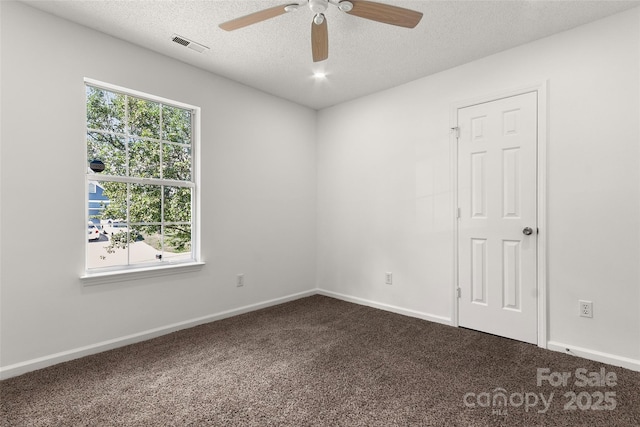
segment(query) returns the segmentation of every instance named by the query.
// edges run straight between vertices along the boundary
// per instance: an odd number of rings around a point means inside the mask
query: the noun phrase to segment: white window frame
[[[84,234],[85,254],[84,271],[80,277],[83,284],[88,285],[122,281],[190,271],[199,269],[205,263],[201,261],[200,248],[200,199],[201,195],[200,174],[200,122],[201,111],[199,107],[119,86],[88,78],[84,78],[84,87],[89,86],[142,99],[192,111],[191,148],[191,182],[181,182],[178,186],[192,188],[191,207],[191,260],[169,261],[164,260],[158,263],[124,265],[88,269],[88,242],[86,230],[86,225],[89,220],[89,196],[88,192],[90,181],[96,181],[97,176],[87,172],[87,164],[83,169],[85,185],[85,218],[83,230]],[[137,183],[149,185],[167,185],[176,186],[176,181],[152,178],[140,178],[125,176],[115,176],[109,175],[100,177],[97,181],[105,181],[129,183]],[[89,130],[86,126],[86,100],[85,102],[85,130],[84,134],[85,142],[83,146],[86,152],[86,135]]]

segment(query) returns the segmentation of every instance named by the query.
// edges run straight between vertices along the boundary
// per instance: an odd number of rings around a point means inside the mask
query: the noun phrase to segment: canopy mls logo
[[[466,407],[473,408],[477,407],[486,408],[491,407],[493,415],[508,415],[507,409],[511,407],[515,408],[524,407],[525,413],[535,409],[539,413],[546,413],[550,406],[554,395],[553,391],[547,398],[544,393],[526,392],[515,392],[508,395],[506,390],[502,388],[497,388],[490,392],[475,393],[471,392],[467,393],[463,396],[463,401]]]
[[[589,410],[598,411],[615,409],[617,404],[615,391],[604,391],[598,390],[590,391],[594,388],[612,388],[617,386],[617,376],[615,372],[607,372],[603,366],[599,371],[590,371],[584,368],[579,368],[572,372],[553,372],[548,368],[537,368],[536,383],[538,387],[548,386],[555,387],[575,387],[579,391],[569,390],[564,392],[560,401],[565,411]],[[469,408],[491,408],[493,415],[507,416],[509,408],[524,408],[525,412],[534,411],[543,414],[549,410],[554,400],[555,392],[515,392],[509,393],[503,388],[499,387],[490,392],[468,392],[463,397],[463,404]]]

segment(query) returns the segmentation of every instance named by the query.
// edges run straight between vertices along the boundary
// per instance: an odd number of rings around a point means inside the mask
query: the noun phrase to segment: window
[[[86,194],[87,218],[100,232],[100,237],[90,236],[86,243],[86,270],[88,275],[95,273],[133,270],[149,267],[188,263],[198,261],[197,241],[198,235],[196,216],[198,203],[197,156],[199,108],[102,83],[86,80],[86,149],[87,155]]]

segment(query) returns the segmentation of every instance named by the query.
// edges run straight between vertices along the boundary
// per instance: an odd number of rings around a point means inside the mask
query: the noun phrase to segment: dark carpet
[[[464,329],[432,323],[321,296],[314,296],[178,332],[162,337],[43,369],[0,382],[0,413],[3,426],[486,426],[640,426],[640,373],[542,349],[535,346]],[[547,369],[545,378],[540,386],[537,382],[538,368]],[[561,383],[562,373],[570,373],[565,385]]]

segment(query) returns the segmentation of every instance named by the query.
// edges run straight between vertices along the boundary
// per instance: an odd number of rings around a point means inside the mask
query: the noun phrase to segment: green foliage
[[[165,227],[165,246],[172,248],[174,252],[189,252],[191,249],[191,229],[189,225],[169,225]]]
[[[87,160],[100,159],[105,165],[104,175],[126,176],[144,178],[158,178],[180,181],[191,181],[191,152],[192,122],[191,111],[146,100],[87,86]],[[175,224],[175,222],[191,222],[191,189],[186,187],[100,181],[104,194],[110,200],[99,219],[105,220],[109,219],[125,221],[130,224],[138,224],[129,228],[130,235],[127,240],[127,233],[117,233],[110,240],[108,252],[112,253],[117,248],[126,248],[129,243],[150,236],[162,234],[158,223],[165,222],[164,247],[179,252],[190,251],[191,231],[189,224]]]
[[[125,96],[121,94],[117,94],[104,90],[87,86],[87,127],[90,129],[95,129],[109,132],[124,133],[125,129]]]
[[[189,144],[192,136],[191,123],[191,111],[165,105],[163,108],[163,139],[174,142]]]
[[[115,233],[110,237],[110,241],[108,246],[106,246],[106,251],[111,254],[115,252],[115,249],[126,249],[129,243],[140,239],[141,235],[134,230],[127,235],[127,233],[122,231]]]

